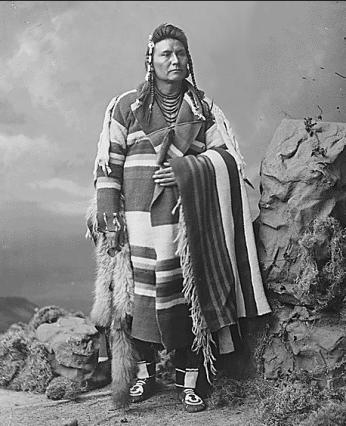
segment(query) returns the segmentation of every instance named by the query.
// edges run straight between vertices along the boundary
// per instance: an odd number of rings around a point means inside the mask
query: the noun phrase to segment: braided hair
[[[153,45],[165,39],[176,39],[182,43],[186,52],[188,60],[188,72],[186,77],[191,76],[192,83],[198,98],[202,103],[203,96],[203,92],[198,89],[195,78],[192,60],[189,50],[187,38],[183,30],[171,24],[164,23],[158,26],[149,37],[149,41],[146,53],[146,63],[147,73],[146,77],[147,85],[142,93],[143,97],[150,96],[150,100],[148,114],[148,121],[150,120],[151,112],[154,100],[154,84],[155,76],[152,57],[153,53]],[[195,108],[197,109],[195,98],[191,95],[191,100]]]

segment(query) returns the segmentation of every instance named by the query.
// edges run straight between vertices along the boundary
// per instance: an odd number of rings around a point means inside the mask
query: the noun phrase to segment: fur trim
[[[95,252],[97,269],[94,292],[94,301],[90,317],[97,327],[110,328],[110,342],[112,357],[112,397],[114,405],[118,408],[126,408],[129,403],[129,390],[136,373],[137,362],[133,348],[127,319],[132,315],[133,307],[134,289],[133,272],[130,259],[130,251],[127,236],[123,249],[113,257],[107,255],[107,246],[104,234],[97,232],[96,217],[96,196],[92,201],[87,212],[87,222],[90,234],[96,245]]]
[[[132,316],[133,311],[134,291],[133,271],[131,266],[130,253],[128,242],[125,242],[125,244],[120,252],[115,257],[116,261],[113,267],[112,281],[113,285],[112,289],[113,293],[113,315],[115,320],[122,321],[128,316]]]
[[[96,199],[94,197],[87,212],[87,222],[90,234],[96,245],[95,251],[96,257],[96,277],[94,289],[94,301],[90,316],[91,319],[96,326],[105,328],[110,327],[112,319],[112,277],[116,259],[108,255],[106,251],[106,242],[103,234],[97,234],[96,229]]]
[[[113,284],[113,272],[115,267],[116,261],[115,257],[111,257],[106,253],[104,237],[100,236],[96,248],[96,260],[97,270],[94,291],[94,301],[90,316],[91,320],[98,326],[106,328],[111,326],[113,305],[112,301],[113,297],[113,292],[112,288]]]
[[[128,407],[130,400],[130,396],[129,392],[133,379],[136,375],[137,371],[137,361],[131,338],[127,326],[124,322],[118,322],[114,319],[112,326],[111,338],[112,352],[112,397],[113,403],[116,408],[124,408]]]

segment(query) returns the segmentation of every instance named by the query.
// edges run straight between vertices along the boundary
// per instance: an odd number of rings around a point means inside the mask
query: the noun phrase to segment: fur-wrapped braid
[[[107,252],[106,238],[104,234],[96,232],[96,200],[94,197],[87,213],[88,234],[95,242],[96,269],[97,268],[94,292],[94,301],[90,316],[95,325],[99,327],[109,329],[112,363],[112,394],[114,405],[118,408],[126,408],[129,403],[129,389],[136,374],[137,362],[131,340],[129,322],[132,312],[134,287],[129,246],[127,239],[121,251],[112,258]]]

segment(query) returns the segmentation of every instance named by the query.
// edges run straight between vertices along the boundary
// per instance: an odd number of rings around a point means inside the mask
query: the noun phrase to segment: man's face
[[[180,41],[173,39],[165,39],[155,44],[153,56],[153,63],[156,79],[168,82],[182,81],[186,77],[188,60],[184,45]]]

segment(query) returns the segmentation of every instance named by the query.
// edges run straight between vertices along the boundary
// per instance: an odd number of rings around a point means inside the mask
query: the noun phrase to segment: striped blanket
[[[193,297],[195,291],[195,300],[199,305],[198,310],[192,313],[196,338],[195,345],[201,347],[208,343],[199,341],[198,330],[202,324],[208,333],[219,331],[232,324],[236,323],[238,318],[262,315],[271,311],[266,298],[259,268],[250,212],[244,181],[240,176],[234,157],[227,150],[220,148],[213,148],[197,156],[187,156],[171,160],[181,196],[182,211],[186,229],[186,236],[189,252],[187,261],[182,260],[184,280],[185,295]],[[180,255],[184,259],[184,250],[180,249]]]

